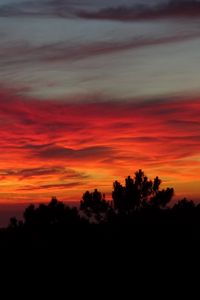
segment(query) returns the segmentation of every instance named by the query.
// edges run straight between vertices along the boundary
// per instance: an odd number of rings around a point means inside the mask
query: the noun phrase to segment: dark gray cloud
[[[68,169],[60,166],[53,166],[51,167],[41,167],[35,168],[15,169],[0,169],[0,180],[2,180],[8,177],[15,177],[21,180],[29,178],[45,176],[52,175],[57,175],[57,176],[62,178],[62,180],[69,179],[84,179],[89,177],[86,174],[77,172],[72,169]]]
[[[68,189],[76,187],[81,185],[84,183],[78,182],[74,182],[70,183],[66,183],[62,184],[63,183],[57,184],[47,184],[35,186],[31,185],[26,186],[22,188],[18,189],[18,191],[28,191],[39,190],[43,190],[43,189],[45,190],[58,188],[61,189]]]
[[[196,0],[171,0],[166,3],[158,4],[153,6],[141,5],[136,5],[131,7],[129,6],[125,6],[111,7],[91,12],[83,10],[78,12],[77,14],[80,18],[89,19],[107,20],[116,21],[132,21],[157,19],[166,18],[191,18],[200,16],[200,2]]]
[[[87,19],[109,20],[118,21],[129,21],[154,19],[170,17],[184,17],[188,18],[197,17],[200,15],[200,2],[197,0],[180,0],[158,1],[150,1],[139,3],[139,1],[128,1],[123,5],[119,6],[120,1],[111,2],[110,8],[105,2],[100,4],[96,1],[82,1],[60,0],[44,0],[39,1],[35,0],[36,1],[24,1],[16,3],[9,3],[0,7],[0,16],[8,17],[13,16],[17,17],[24,16],[37,16],[50,17],[73,18],[77,17]]]
[[[74,3],[71,1],[65,0],[67,1],[57,0],[58,1],[52,0],[45,0],[41,1],[36,0],[32,1],[23,1],[16,3],[11,3],[3,5],[0,8],[0,16],[7,17],[12,17],[12,16],[16,17],[27,16],[32,17],[36,16],[36,17],[40,16],[47,17],[54,17],[56,16],[65,18],[74,16],[74,11],[75,7],[79,6],[81,2],[77,1],[74,1]]]
[[[85,159],[89,160],[98,159],[103,157],[107,157],[108,155],[112,155],[115,151],[113,148],[105,146],[98,146],[82,148],[77,150],[71,148],[67,148],[55,145],[52,146],[44,148],[43,145],[40,150],[38,149],[35,153],[37,156],[43,159],[50,159],[48,160],[55,159],[67,159],[65,160],[75,159],[80,160]]]

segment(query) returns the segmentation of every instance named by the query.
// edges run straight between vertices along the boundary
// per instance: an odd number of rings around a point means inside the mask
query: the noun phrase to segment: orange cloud
[[[1,90],[0,97],[0,149],[1,153],[0,162],[0,180],[1,202],[9,201],[48,200],[50,196],[55,195],[62,200],[79,200],[83,191],[97,187],[110,194],[112,187],[112,182],[116,179],[122,180],[127,175],[132,174],[136,169],[141,168],[151,177],[158,175],[164,180],[163,184],[175,187],[176,195],[197,198],[200,194],[198,187],[200,176],[200,101],[196,99],[182,100],[178,99],[146,102],[127,101],[89,102],[79,100],[74,103],[69,101],[47,100],[43,101],[27,99]]]

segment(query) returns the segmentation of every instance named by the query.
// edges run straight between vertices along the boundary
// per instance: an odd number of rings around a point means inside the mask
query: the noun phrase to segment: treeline
[[[83,195],[79,208],[68,206],[54,198],[47,204],[41,204],[37,207],[31,205],[26,208],[23,215],[23,220],[19,220],[14,217],[11,218],[8,227],[0,231],[0,247],[58,247],[60,246],[68,248],[77,246],[80,247],[96,246],[101,247],[104,245],[110,246],[126,244],[132,247],[139,242],[143,244],[160,243],[199,243],[200,239],[200,204],[195,205],[193,201],[189,201],[185,199],[179,201],[173,205],[169,205],[174,195],[174,188],[161,189],[161,180],[158,176],[153,180],[149,179],[141,169],[134,174],[133,178],[129,176],[125,179],[124,186],[116,180],[113,185],[112,201],[107,201],[105,195],[100,192],[96,189],[92,192],[86,191]]]

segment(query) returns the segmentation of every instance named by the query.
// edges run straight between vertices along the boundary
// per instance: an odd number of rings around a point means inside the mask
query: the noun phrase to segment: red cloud
[[[200,180],[200,103],[198,99],[145,102],[127,101],[113,101],[97,103],[93,102],[78,102],[74,103],[67,101],[44,101],[25,99],[3,91],[0,96],[0,118],[1,122],[0,133],[1,138],[0,143],[1,157],[0,162],[1,178],[0,182],[2,199],[8,198],[15,200],[17,191],[21,190],[21,197],[34,198],[37,193],[37,185],[44,200],[50,196],[48,189],[62,199],[80,199],[82,193],[85,189],[99,187],[106,191],[110,191],[112,187],[112,181],[117,178],[121,179],[138,168],[142,168],[151,176],[159,175],[176,188],[178,195],[181,191],[184,195],[198,194],[197,187],[194,182]],[[71,179],[68,171],[72,174]]]

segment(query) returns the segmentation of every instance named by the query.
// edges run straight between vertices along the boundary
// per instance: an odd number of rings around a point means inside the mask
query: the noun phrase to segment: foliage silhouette
[[[125,186],[123,186],[116,180],[113,185],[114,189],[112,195],[115,209],[122,211],[129,211],[143,208],[149,205],[152,205],[156,207],[165,207],[171,200],[174,194],[173,188],[168,188],[165,190],[159,191],[161,181],[157,176],[152,183],[140,168],[135,174],[134,179],[129,176],[125,179]]]
[[[48,204],[41,204],[37,207],[32,204],[25,209],[23,216],[23,221],[17,220],[15,217],[11,218],[8,227],[0,231],[0,247],[8,248],[21,247],[25,248],[58,247],[75,250],[73,249],[103,249],[107,247],[119,248],[123,246],[133,250],[137,246],[157,245],[161,243],[172,246],[179,242],[190,245],[195,243],[200,245],[200,204],[195,205],[195,203],[184,198],[173,205],[168,206],[174,194],[174,188],[160,189],[161,183],[161,179],[156,176],[154,180],[150,180],[141,169],[134,173],[133,179],[130,175],[125,180],[124,186],[116,180],[113,184],[112,201],[107,201],[105,195],[96,189],[93,192],[87,191],[83,194],[79,209],[67,206],[53,197]]]
[[[111,207],[110,203],[109,202],[105,200],[105,194],[103,194],[96,189],[92,192],[86,191],[83,195],[80,204],[80,210],[84,212],[88,218],[94,217],[94,221],[98,222],[103,221],[104,218],[105,220],[106,215]]]

